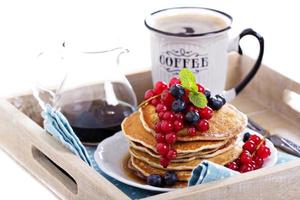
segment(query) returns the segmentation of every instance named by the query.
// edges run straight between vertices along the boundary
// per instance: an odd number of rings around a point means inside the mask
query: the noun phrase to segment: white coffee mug
[[[160,10],[152,13],[146,17],[145,22],[146,27],[151,30],[151,48],[152,70],[152,77],[154,82],[159,80],[168,81],[172,76],[176,76],[182,68],[189,68],[196,75],[197,81],[211,90],[213,94],[223,94],[227,100],[233,99],[250,81],[254,76],[261,65],[264,49],[264,38],[251,29],[246,29],[233,39],[229,39],[228,31],[231,27],[232,17],[226,13],[213,9],[197,7],[174,7]],[[239,44],[240,39],[247,35],[251,35],[257,38],[260,46],[259,55],[255,64],[246,77],[234,88],[224,92],[227,71],[228,53],[232,51],[236,51],[242,54]]]

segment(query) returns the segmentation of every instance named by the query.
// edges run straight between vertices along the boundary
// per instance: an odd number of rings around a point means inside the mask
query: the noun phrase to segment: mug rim
[[[230,29],[233,20],[232,16],[222,11],[210,8],[202,7],[193,6],[189,7],[173,7],[161,9],[151,13],[145,18],[144,23],[146,27],[150,30],[164,35],[180,37],[197,37],[211,35],[219,33],[224,32]],[[147,23],[148,19],[149,18],[155,15],[155,14],[170,10],[174,10],[176,9],[196,9],[212,11],[222,15],[228,18],[229,20],[230,21],[226,27],[215,31],[204,32],[202,33],[191,34],[173,33],[165,31],[160,30],[156,28],[155,28]]]

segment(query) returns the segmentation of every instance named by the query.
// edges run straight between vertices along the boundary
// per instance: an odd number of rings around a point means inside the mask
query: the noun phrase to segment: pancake
[[[142,173],[137,169],[133,166],[132,161],[132,159],[129,159],[128,162],[128,168],[133,171],[136,175],[137,176],[145,181],[145,185],[146,183],[147,176]],[[187,181],[178,181],[174,184],[176,185],[168,186],[166,187],[177,188],[182,188],[187,187],[187,183],[188,185]],[[137,163],[141,164],[142,163],[138,161]],[[162,174],[164,173],[160,174],[160,175],[164,175]]]
[[[133,167],[145,176],[147,177],[148,176],[151,174],[158,174],[163,176],[166,172],[166,170],[155,168],[151,166],[145,162],[141,160],[134,158],[136,157],[131,157],[131,163]],[[176,171],[176,174],[179,181],[188,181],[191,175],[191,173],[192,171],[187,170],[185,171]]]
[[[177,158],[189,158],[196,155],[205,155],[216,152],[219,148],[215,148],[213,149],[208,149],[194,153],[181,153],[177,154]],[[138,143],[131,141],[129,141],[130,146],[135,149],[142,151],[149,154],[154,157],[158,158],[161,156],[152,150]]]
[[[153,167],[164,170],[193,170],[200,162],[204,160],[204,159],[196,159],[186,162],[179,162],[181,163],[175,162],[171,162],[168,166],[167,168],[162,167],[158,158],[153,157],[148,154],[130,147],[129,150],[130,154],[137,159],[143,161]],[[224,165],[238,158],[242,150],[240,147],[236,146],[235,147],[228,150],[223,153],[211,158],[206,159],[217,164]]]
[[[228,150],[234,147],[236,140],[236,138],[233,138],[230,140],[224,145],[220,148],[210,150],[209,148],[208,150],[195,153],[183,154],[178,154],[176,158],[176,159],[171,160],[171,162],[186,162],[194,160],[198,158],[210,158],[218,155],[223,153]],[[141,151],[150,155],[153,157],[158,158],[161,156],[150,149],[149,149],[143,146],[133,142],[130,142],[130,146],[134,149]]]
[[[149,132],[145,130],[143,125],[141,121],[140,120],[140,114],[139,112],[135,112],[131,114],[131,115],[124,119],[121,125],[124,134],[127,139],[141,144],[157,153],[156,148],[156,141],[154,136]],[[180,142],[176,142],[173,146],[177,151],[177,153],[193,153],[201,151],[208,149],[219,148],[228,142],[227,140],[220,140],[218,141],[204,141],[198,142],[200,141]]]
[[[176,157],[176,159],[170,161],[173,162],[187,162],[198,159],[205,159],[212,158],[224,153],[224,152],[228,151],[233,148],[235,147],[235,139],[233,139],[226,144],[220,148],[215,151],[208,154],[193,155],[192,157],[180,158]]]
[[[207,140],[225,140],[235,136],[245,129],[247,124],[247,119],[246,115],[237,110],[233,105],[226,103],[219,111],[215,111],[212,117],[209,121],[210,128],[206,131],[202,133],[197,131],[197,135],[193,137],[187,136],[187,129],[185,128],[177,132],[177,141],[184,141]],[[154,106],[149,104],[139,109],[140,113],[141,113],[140,118],[145,129],[149,132],[155,135],[154,127],[156,123],[157,123],[159,119]]]

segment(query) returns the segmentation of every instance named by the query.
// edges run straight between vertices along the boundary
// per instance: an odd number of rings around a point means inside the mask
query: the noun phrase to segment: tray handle
[[[0,98],[0,147],[6,152],[23,167],[61,199],[87,199],[91,200],[102,199],[130,199],[125,194],[79,158],[48,134],[39,126],[28,117],[22,113],[7,101]]]
[[[41,151],[36,147],[34,146],[32,146],[31,151],[33,159],[38,163],[39,163],[42,168],[43,168],[50,174],[63,185],[72,193],[76,195],[77,193],[78,195],[78,188],[76,180],[67,172],[63,169],[57,164],[49,158]]]

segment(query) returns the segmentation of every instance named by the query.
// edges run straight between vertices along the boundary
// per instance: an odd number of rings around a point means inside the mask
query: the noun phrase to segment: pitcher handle
[[[116,61],[118,66],[120,65],[120,59],[121,55],[126,54],[124,53],[129,53],[129,49],[121,47],[117,48],[123,50],[118,54],[117,59]]]

